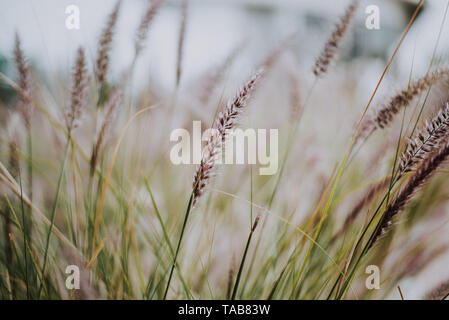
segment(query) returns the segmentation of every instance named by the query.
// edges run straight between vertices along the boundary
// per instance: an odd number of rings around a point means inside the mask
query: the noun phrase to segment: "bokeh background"
[[[345,7],[346,1],[320,0],[192,0],[189,9],[189,22],[185,52],[185,79],[192,79],[223,59],[232,48],[243,41],[248,47],[242,55],[244,63],[262,58],[264,53],[290,32],[297,31],[296,52],[302,65],[311,65],[334,23]],[[89,1],[24,0],[12,1],[2,0],[0,16],[1,27],[0,42],[1,53],[5,58],[10,56],[10,49],[14,40],[14,32],[18,31],[22,36],[25,50],[30,52],[30,58],[53,70],[67,70],[70,66],[76,48],[82,43],[93,57],[100,31],[108,14],[114,5],[114,1],[107,0]],[[356,17],[356,26],[350,31],[349,44],[341,54],[342,59],[362,57],[371,66],[379,66],[379,70],[402,32],[417,2],[412,0],[374,0],[364,1]],[[144,59],[140,60],[139,77],[154,77],[168,89],[173,87],[176,62],[176,51],[180,14],[180,1],[169,0],[157,16],[152,27]],[[445,1],[431,0],[426,2],[425,7],[402,48],[395,69],[402,74],[408,74],[413,56],[417,73],[424,71],[431,56],[441,22],[438,18],[445,10]],[[114,47],[112,68],[116,73],[128,65],[134,54],[133,42],[135,30],[139,22],[138,18],[146,7],[146,1],[134,0],[124,3]],[[369,5],[377,5],[380,10],[380,30],[369,31],[364,26],[364,9]],[[80,7],[81,30],[68,30],[65,26],[65,8],[72,3]],[[442,53],[449,44],[443,36],[440,47]],[[443,33],[447,34],[449,27],[445,24]]]

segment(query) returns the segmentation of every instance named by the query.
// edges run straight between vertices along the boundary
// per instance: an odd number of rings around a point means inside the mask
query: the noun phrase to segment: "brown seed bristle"
[[[327,72],[329,66],[332,61],[341,42],[347,30],[353,16],[358,6],[359,0],[353,0],[347,8],[344,14],[336,25],[334,30],[330,37],[326,43],[320,55],[316,60],[313,70],[313,72],[317,78],[323,75]]]
[[[405,184],[398,192],[394,198],[386,208],[384,214],[379,223],[375,233],[372,238],[373,240],[369,246],[372,247],[381,236],[385,234],[388,228],[392,223],[393,219],[409,202],[416,193],[435,173],[438,168],[446,161],[449,155],[449,143],[447,141],[431,154],[428,159],[423,162]]]
[[[449,127],[449,103],[446,103],[446,107],[442,110],[439,111],[438,115],[433,118],[430,123],[426,121],[426,125],[424,129],[418,131],[413,139],[410,139],[405,151],[402,153],[398,168],[399,170],[397,180],[401,178],[406,173],[412,171],[414,167],[423,161],[429,153],[439,146],[440,140],[444,141],[446,136],[448,135]]]
[[[430,87],[434,82],[449,76],[449,69],[441,69],[430,73],[418,79],[411,82],[408,87],[403,89],[397,94],[392,97],[375,111],[366,117],[359,131],[358,138],[368,138],[376,129],[384,129],[392,122],[394,117],[399,111],[408,106],[408,103]]]
[[[399,279],[416,275],[421,271],[446,252],[449,246],[445,244],[443,244],[434,249],[428,249],[427,247],[419,248],[417,253],[413,254],[413,256],[407,259],[400,264],[397,278]]]
[[[290,104],[291,108],[290,117],[290,125],[293,125],[298,119],[300,117],[302,106],[301,102],[299,78],[296,70],[294,70],[290,72],[289,71],[290,95]]]
[[[147,38],[149,27],[154,17],[165,0],[152,0],[146,12],[141,21],[137,30],[135,44],[135,48],[136,56],[138,56],[143,48],[144,47],[144,43]]]
[[[181,21],[178,42],[177,62],[176,73],[176,86],[178,89],[181,79],[182,65],[184,46],[185,34],[186,30],[187,14],[188,4],[188,0],[183,0],[182,4],[181,13]]]
[[[109,62],[110,58],[109,53],[111,49],[111,45],[113,38],[114,33],[121,5],[121,0],[118,0],[112,12],[109,16],[105,27],[100,37],[98,45],[98,50],[96,64],[95,74],[97,79],[100,83],[104,83],[106,80],[109,67]]]
[[[67,108],[66,117],[66,121],[68,130],[71,130],[79,126],[79,125],[83,111],[87,105],[88,82],[87,70],[86,66],[84,50],[80,47],[77,52],[77,56],[72,77],[72,86],[70,103]]]
[[[15,39],[15,43],[14,54],[15,62],[18,72],[18,84],[23,93],[23,94],[18,97],[17,107],[23,118],[26,125],[28,129],[30,126],[31,118],[33,110],[33,104],[27,99],[22,95],[24,94],[29,97],[31,94],[31,75],[29,67],[27,63],[23,52],[19,35],[16,32]]]
[[[436,287],[426,294],[425,298],[423,299],[428,300],[442,300],[446,298],[449,293],[449,280],[446,281],[441,283]]]
[[[390,176],[373,185],[359,200],[354,206],[346,218],[340,230],[336,233],[331,242],[332,242],[344,234],[348,229],[351,224],[355,221],[362,211],[363,208],[371,202],[378,193],[380,191],[387,187],[390,184],[391,176]]]
[[[263,69],[254,74],[250,80],[240,89],[234,98],[229,100],[227,104],[219,114],[214,124],[214,128],[208,141],[200,164],[197,168],[194,178],[193,185],[193,204],[195,205],[198,199],[203,193],[211,177],[218,158],[222,152],[222,148],[226,141],[228,131],[234,128],[240,115],[243,111],[256,87],[256,84],[263,74]]]

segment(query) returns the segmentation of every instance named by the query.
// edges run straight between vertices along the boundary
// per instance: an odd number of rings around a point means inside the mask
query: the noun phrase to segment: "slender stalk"
[[[32,165],[33,161],[32,148],[32,135],[31,130],[28,126],[27,131],[27,144],[28,160],[27,164],[28,184],[28,196],[31,202],[32,202],[33,197],[33,170]]]
[[[237,292],[238,287],[240,282],[241,276],[246,258],[248,250],[252,237],[253,231],[254,231],[258,221],[259,217],[257,217],[255,222],[253,226],[253,182],[252,165],[250,168],[250,232],[248,238],[239,268],[239,269],[236,280],[233,290],[231,300],[234,300]]]
[[[151,198],[152,203],[155,210],[156,215],[162,228],[164,237],[169,247],[170,252],[173,257],[175,256],[175,253],[166,228],[161,216],[160,212],[156,203],[151,189],[148,180],[144,177],[145,186],[146,186]],[[176,268],[177,272],[186,292],[187,296],[191,296],[193,294],[191,294],[187,285],[180,271],[178,264],[176,264]]]
[[[243,269],[247,254],[251,241],[254,229],[255,228],[252,228],[249,234],[246,244],[244,252],[242,258],[239,268],[239,269],[232,293],[231,300],[235,300],[235,299],[240,281]]]
[[[27,160],[28,158],[27,165],[28,187],[28,196],[30,201],[33,202],[33,159],[32,136],[30,124],[27,128],[27,151],[28,155]],[[26,232],[27,242],[29,242],[30,246],[32,245],[32,223],[31,219],[32,213],[32,209],[28,207],[27,213],[27,217],[25,223],[27,224],[26,228]],[[30,275],[31,284],[35,285],[35,278],[33,274]],[[27,272],[32,273],[32,268]]]
[[[20,167],[19,166],[18,175],[19,173],[20,195],[21,204],[23,231],[23,246],[25,265],[24,270],[26,287],[26,291],[27,299],[30,299],[30,293],[29,289],[30,285],[29,283],[28,264],[28,256],[26,248],[26,244],[28,240],[27,233],[27,224],[28,226],[27,220],[25,216],[25,211],[23,197],[23,191],[21,173]]]
[[[192,207],[194,195],[193,196],[193,192],[190,197],[188,205],[186,211],[182,227],[180,237],[178,241],[178,242],[171,269],[165,290],[163,298],[165,300],[167,296],[168,290],[170,286],[171,281],[174,269],[177,263],[177,259],[183,237],[187,223]]]
[[[50,224],[49,229],[47,235],[44,256],[42,271],[42,279],[39,288],[38,295],[38,299],[40,299],[41,293],[43,287],[43,283],[45,280],[45,273],[47,262],[50,239],[52,231],[54,224],[56,209],[59,197],[63,175],[64,174],[65,166],[67,161],[71,138],[71,128],[68,131],[66,144],[62,163],[58,179],[56,193],[54,201],[50,218]]]

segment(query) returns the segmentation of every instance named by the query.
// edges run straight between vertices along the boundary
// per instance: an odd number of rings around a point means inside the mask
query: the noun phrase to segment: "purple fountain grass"
[[[288,72],[288,76],[290,85],[290,119],[289,117],[290,124],[293,128],[293,126],[299,118],[301,113],[302,106],[301,102],[300,87],[300,83],[298,74],[296,70],[295,70]]]
[[[414,167],[421,163],[433,150],[439,146],[441,140],[445,141],[445,137],[448,135],[449,129],[449,103],[446,103],[446,107],[437,114],[430,122],[426,121],[426,125],[424,129],[418,131],[413,139],[410,139],[405,151],[402,153],[398,168],[399,170],[397,178],[398,181],[405,173],[412,171]]]
[[[372,185],[368,190],[356,203],[352,208],[348,215],[345,219],[343,224],[341,228],[332,238],[331,242],[333,242],[344,234],[355,220],[359,217],[360,213],[362,213],[362,209],[370,203],[376,196],[380,191],[386,188],[390,184],[391,180],[391,176],[388,177]]]
[[[222,153],[222,149],[226,141],[228,131],[234,128],[237,123],[239,117],[243,111],[256,87],[258,81],[264,73],[263,68],[253,75],[251,79],[240,89],[234,98],[229,100],[225,107],[220,111],[215,123],[211,136],[206,146],[201,162],[196,171],[193,183],[193,205],[197,202],[198,198],[202,195],[212,175],[217,159]]]
[[[392,223],[394,218],[410,201],[413,197],[422,187],[425,183],[429,181],[436,172],[438,168],[444,164],[449,155],[449,145],[447,137],[444,144],[440,145],[440,148],[434,151],[416,170],[416,171],[402,187],[397,193],[393,199],[388,205],[381,219],[375,232],[372,237],[372,241],[369,247],[372,247],[377,241],[381,237],[386,233],[388,228]]]
[[[15,39],[15,43],[14,54],[15,62],[18,72],[18,85],[21,90],[23,94],[19,95],[17,105],[18,110],[22,114],[26,127],[29,129],[34,106],[31,101],[25,98],[24,95],[29,97],[31,94],[31,75],[29,67],[27,63],[22,49],[21,42],[19,35],[16,33]]]
[[[424,299],[429,300],[442,300],[446,299],[449,294],[449,280],[446,281],[439,284],[433,289],[428,292],[424,298]]]
[[[408,103],[426,90],[437,81],[449,76],[449,69],[440,69],[442,70],[437,70],[411,82],[408,87],[401,90],[401,91],[390,98],[376,110],[366,117],[359,131],[358,137],[366,139],[377,129],[384,129],[393,121],[394,117],[399,111],[408,106]]]
[[[82,114],[87,105],[88,101],[88,85],[89,81],[88,79],[85,58],[84,50],[80,47],[77,52],[77,56],[72,77],[72,87],[71,94],[70,103],[67,107],[66,112],[66,124],[69,131],[79,126]]]
[[[314,65],[313,72],[317,78],[318,77],[323,76],[328,70],[330,64],[334,58],[338,48],[346,32],[354,14],[358,6],[359,0],[353,0],[347,8],[339,23],[337,23],[333,32],[328,40],[325,45],[321,53],[316,60]]]
[[[165,0],[152,0],[147,10],[140,23],[136,33],[135,46],[135,54],[137,58],[141,51],[144,47],[144,43],[147,39],[149,27],[159,9]]]
[[[115,6],[112,12],[109,16],[105,27],[100,37],[98,45],[98,49],[95,74],[97,79],[100,83],[104,83],[107,78],[107,73],[109,68],[110,56],[111,45],[121,5],[121,1],[118,1]]]
[[[180,83],[182,70],[182,66],[184,50],[184,46],[186,29],[188,2],[188,0],[183,0],[182,4],[181,15],[181,21],[179,33],[178,44],[177,56],[176,77],[176,88],[178,88]]]

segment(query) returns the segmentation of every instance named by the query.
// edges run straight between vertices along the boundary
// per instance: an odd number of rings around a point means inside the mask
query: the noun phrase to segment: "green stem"
[[[56,194],[54,200],[52,209],[49,229],[47,234],[46,243],[44,254],[44,258],[42,270],[42,278],[39,289],[38,294],[38,300],[40,297],[43,286],[43,282],[45,281],[45,271],[47,263],[48,254],[50,239],[54,223],[57,204],[61,187],[61,184],[66,163],[71,139],[71,130],[69,129],[67,136],[67,140],[65,148],[63,161],[61,167],[58,179]]]
[[[185,215],[179,240],[177,246],[171,269],[164,294],[163,299],[165,300],[169,289],[174,269],[177,263],[177,259],[179,252],[182,240],[187,223],[189,217],[193,202],[194,194],[193,196],[193,192],[190,197],[189,201]]]
[[[254,230],[253,227],[249,234],[245,249],[242,258],[237,276],[235,284],[233,290],[231,298],[231,300],[235,300],[236,295],[241,277],[241,276],[246,258],[247,254],[249,248],[253,233]]]
[[[32,141],[32,137],[31,128],[27,126],[27,154],[28,152],[27,159],[27,166],[28,188],[28,196],[31,204],[33,200],[33,170]],[[30,247],[32,243],[32,223],[31,219],[32,213],[32,209],[28,207],[27,214],[24,222],[26,225],[25,229],[26,241],[30,243]],[[29,264],[27,272],[29,277],[30,285],[35,285],[35,279],[34,272]],[[25,252],[26,256],[28,254]]]
[[[162,228],[164,237],[168,245],[170,252],[173,257],[175,256],[175,253],[166,228],[159,210],[155,200],[150,186],[148,181],[144,176],[144,181],[151,198],[152,203],[157,217]],[[190,292],[188,287],[180,271],[178,264],[175,265],[175,266],[180,279],[184,287],[187,297],[191,297],[192,295]]]
[[[27,129],[28,133],[27,144],[28,152],[28,156],[27,169],[29,186],[28,195],[28,196],[31,202],[32,201],[33,187],[33,173],[32,162],[33,164],[32,157],[32,138],[31,129]]]
[[[24,270],[25,279],[26,287],[26,291],[27,299],[30,299],[30,293],[29,289],[30,285],[29,283],[28,264],[28,256],[26,248],[27,238],[27,223],[25,215],[24,201],[23,196],[23,191],[21,173],[20,167],[19,166],[18,175],[19,173],[20,194],[21,206],[22,216],[22,220],[23,228],[22,226],[23,234],[23,238],[24,262],[25,263]]]

